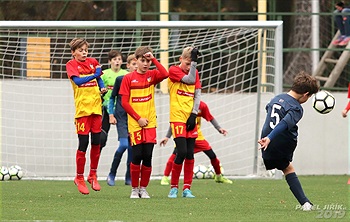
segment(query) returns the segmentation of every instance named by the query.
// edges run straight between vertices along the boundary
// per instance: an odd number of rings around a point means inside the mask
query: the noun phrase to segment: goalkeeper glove
[[[187,131],[190,131],[194,129],[196,124],[196,120],[197,114],[191,113],[188,119],[187,118],[186,127]]]
[[[198,58],[199,52],[197,48],[193,48],[191,52],[191,61],[197,62]]]

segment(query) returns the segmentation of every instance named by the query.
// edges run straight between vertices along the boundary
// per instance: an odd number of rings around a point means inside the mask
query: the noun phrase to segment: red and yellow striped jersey
[[[87,59],[83,62],[78,61],[74,59],[67,62],[66,67],[67,75],[71,82],[73,90],[74,95],[75,109],[75,118],[77,118],[94,114],[102,115],[101,107],[102,103],[99,87],[96,79],[91,80],[91,81],[86,83],[79,86],[75,84],[72,79],[72,76],[83,77],[93,75],[95,72],[95,67],[99,65],[98,61],[93,58],[85,58]]]
[[[196,70],[196,83],[191,85],[181,82],[181,79],[186,75],[183,71],[179,66],[171,66],[169,69],[169,73],[168,84],[170,99],[170,122],[179,122],[186,123],[186,122],[192,111],[194,103],[194,97],[195,89],[200,89],[201,87],[199,77],[198,70]]]
[[[136,71],[130,73],[125,75],[122,81],[120,89],[119,94],[123,96],[127,96],[129,99],[129,103],[132,108],[140,117],[148,119],[148,124],[145,128],[154,128],[157,126],[156,117],[156,112],[154,99],[155,85],[160,82],[168,76],[166,69],[164,74],[158,70],[149,70],[145,73],[141,74]],[[128,113],[128,131],[132,133],[133,132],[141,130],[141,128],[136,120]]]

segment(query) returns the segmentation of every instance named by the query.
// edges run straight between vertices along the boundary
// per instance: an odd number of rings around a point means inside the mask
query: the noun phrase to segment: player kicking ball
[[[196,121],[197,127],[198,136],[195,142],[194,153],[195,154],[199,152],[203,152],[207,155],[210,160],[215,172],[214,180],[218,183],[223,183],[232,184],[233,182],[227,178],[222,175],[221,170],[220,162],[212,148],[208,142],[203,135],[202,131],[200,130],[201,126],[201,118],[203,118],[207,121],[211,122],[215,129],[217,129],[220,134],[227,135],[227,131],[220,126],[217,121],[212,115],[206,103],[201,100],[198,113]],[[174,160],[176,156],[176,147],[174,151],[167,161],[166,167],[164,171],[164,175],[161,180],[161,185],[169,185],[170,181],[169,177],[173,166]],[[169,128],[166,137],[161,140],[160,145],[165,146],[171,136],[171,128]]]
[[[261,138],[258,142],[262,151],[262,157],[267,170],[277,169],[283,171],[286,180],[291,191],[300,204],[302,210],[307,211],[312,210],[312,204],[308,198],[305,195],[292,163],[293,154],[296,148],[297,144],[298,128],[297,124],[301,119],[303,115],[303,109],[301,104],[305,103],[312,95],[319,91],[319,87],[315,78],[304,72],[300,72],[295,78],[291,90],[287,93],[275,96],[266,106],[267,113],[265,122],[262,129]]]

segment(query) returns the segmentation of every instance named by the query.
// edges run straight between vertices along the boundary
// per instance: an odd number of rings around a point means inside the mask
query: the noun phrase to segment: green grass
[[[342,210],[331,210],[327,212],[320,210],[305,212],[296,209],[297,201],[291,193],[285,180],[265,180],[261,179],[251,180],[235,180],[234,184],[217,184],[213,180],[194,180],[192,190],[196,198],[186,199],[180,196],[176,199],[171,199],[167,197],[169,186],[161,186],[159,180],[152,181],[147,189],[152,199],[129,199],[131,188],[124,185],[122,181],[117,181],[116,187],[110,187],[101,180],[102,190],[98,192],[91,191],[89,195],[81,195],[72,181],[45,181],[29,180],[0,182],[1,198],[1,205],[0,220],[56,220],[74,221],[78,220],[101,221],[172,221],[271,221],[323,221],[317,217],[339,216]],[[349,185],[347,185],[348,176],[300,176],[299,178],[307,195],[313,203],[321,208],[337,204],[346,207],[344,218],[331,218],[326,221],[349,221]]]

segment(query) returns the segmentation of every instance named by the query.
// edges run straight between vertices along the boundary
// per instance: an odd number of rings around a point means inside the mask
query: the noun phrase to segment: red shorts
[[[186,124],[184,123],[177,122],[173,122],[171,123],[170,123],[172,131],[172,134],[173,138],[181,137],[190,138],[196,138],[198,137],[197,126],[197,124],[193,130],[189,131],[186,130]]]
[[[211,148],[210,144],[205,140],[196,140],[195,142],[194,153],[202,152],[203,151],[210,150]]]
[[[102,117],[101,115],[93,114],[89,116],[86,116],[75,119],[76,133],[80,135],[88,135],[90,132],[95,133],[99,133],[101,132],[102,124]]]
[[[130,133],[130,137],[131,145],[136,145],[144,143],[152,143],[156,144],[156,128],[144,128],[140,130],[133,132]]]

